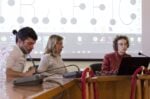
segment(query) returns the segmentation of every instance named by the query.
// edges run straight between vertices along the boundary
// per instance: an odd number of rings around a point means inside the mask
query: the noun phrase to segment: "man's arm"
[[[33,68],[28,71],[24,73],[15,71],[10,68],[8,68],[7,67],[6,72],[7,77],[26,77],[34,75],[32,74],[35,73],[35,68]]]

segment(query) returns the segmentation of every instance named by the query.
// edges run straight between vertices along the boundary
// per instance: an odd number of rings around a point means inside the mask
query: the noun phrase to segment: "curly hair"
[[[20,39],[23,41],[27,39],[27,38],[31,38],[36,41],[38,38],[37,34],[36,33],[33,29],[34,28],[28,27],[24,27],[19,30],[20,31],[14,30],[12,32],[15,36],[16,34],[16,41],[17,43],[19,38]]]
[[[126,40],[127,42],[127,47],[129,47],[129,40],[127,36],[123,35],[117,35],[113,41],[113,49],[116,51],[118,51],[118,41],[122,39]]]

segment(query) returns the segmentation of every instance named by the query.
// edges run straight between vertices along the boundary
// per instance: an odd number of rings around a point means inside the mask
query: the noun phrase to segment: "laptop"
[[[137,68],[141,66],[143,66],[148,67],[150,59],[149,57],[124,57],[121,62],[118,72],[118,75],[132,75]]]

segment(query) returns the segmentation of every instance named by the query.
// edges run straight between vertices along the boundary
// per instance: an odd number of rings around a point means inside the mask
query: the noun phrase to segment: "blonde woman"
[[[45,49],[44,55],[42,56],[39,64],[38,71],[39,72],[46,72],[54,74],[52,73],[61,74],[62,74],[66,72],[65,64],[64,63],[61,57],[61,53],[63,48],[63,37],[62,37],[58,35],[51,35],[48,40],[47,45]]]

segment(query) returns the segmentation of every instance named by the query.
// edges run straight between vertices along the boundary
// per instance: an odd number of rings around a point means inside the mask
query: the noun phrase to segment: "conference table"
[[[81,84],[80,78],[74,79],[58,78],[52,77],[51,79],[56,81],[60,83],[61,85],[55,83],[47,82],[43,82],[43,84],[35,86],[14,86],[12,82],[13,81],[10,81],[3,83],[3,86],[1,86],[1,94],[0,99],[55,99],[55,97],[60,97],[56,99],[82,99],[82,95]],[[98,98],[99,99],[130,99],[131,83],[130,84],[131,78],[131,76],[96,76],[98,77],[87,78],[86,82],[88,86],[89,91],[88,92],[89,97],[86,99],[94,99],[93,94],[93,90],[91,85],[95,82],[96,83],[96,87]],[[137,79],[136,88],[135,99],[149,99],[149,98],[146,98],[147,94],[148,96],[149,97],[148,93],[150,93],[150,89],[149,85],[150,76],[145,76],[147,77],[140,77]],[[144,81],[144,86],[143,88],[143,83],[140,83]],[[146,92],[144,93],[143,93],[143,89]],[[144,95],[146,96],[143,98],[143,96]]]
[[[15,86],[12,81],[6,81],[2,86],[2,82],[1,85],[2,87],[0,92],[1,94],[0,99],[54,99],[54,97],[59,97],[56,99],[81,99],[81,87],[79,81],[80,80],[70,79],[66,79],[59,77],[61,78],[52,77],[50,78],[53,82],[47,82],[43,82],[43,84],[34,86]],[[59,82],[59,84],[54,82]]]
[[[99,76],[97,77],[92,77],[91,80],[90,78],[88,82],[92,84],[93,83],[95,82],[96,86],[96,91],[98,98],[99,99],[130,99],[131,89],[131,76]],[[140,80],[137,80],[136,85],[135,99],[142,99],[141,94],[142,96],[141,89],[141,84]],[[93,95],[94,93],[93,92],[89,92],[89,95],[90,99],[94,99],[94,95]],[[93,86],[89,86],[92,87],[89,89],[92,89]]]
[[[138,76],[138,78],[141,82],[142,89],[141,90],[142,95],[142,99],[150,99],[150,75],[145,75],[141,76]]]

